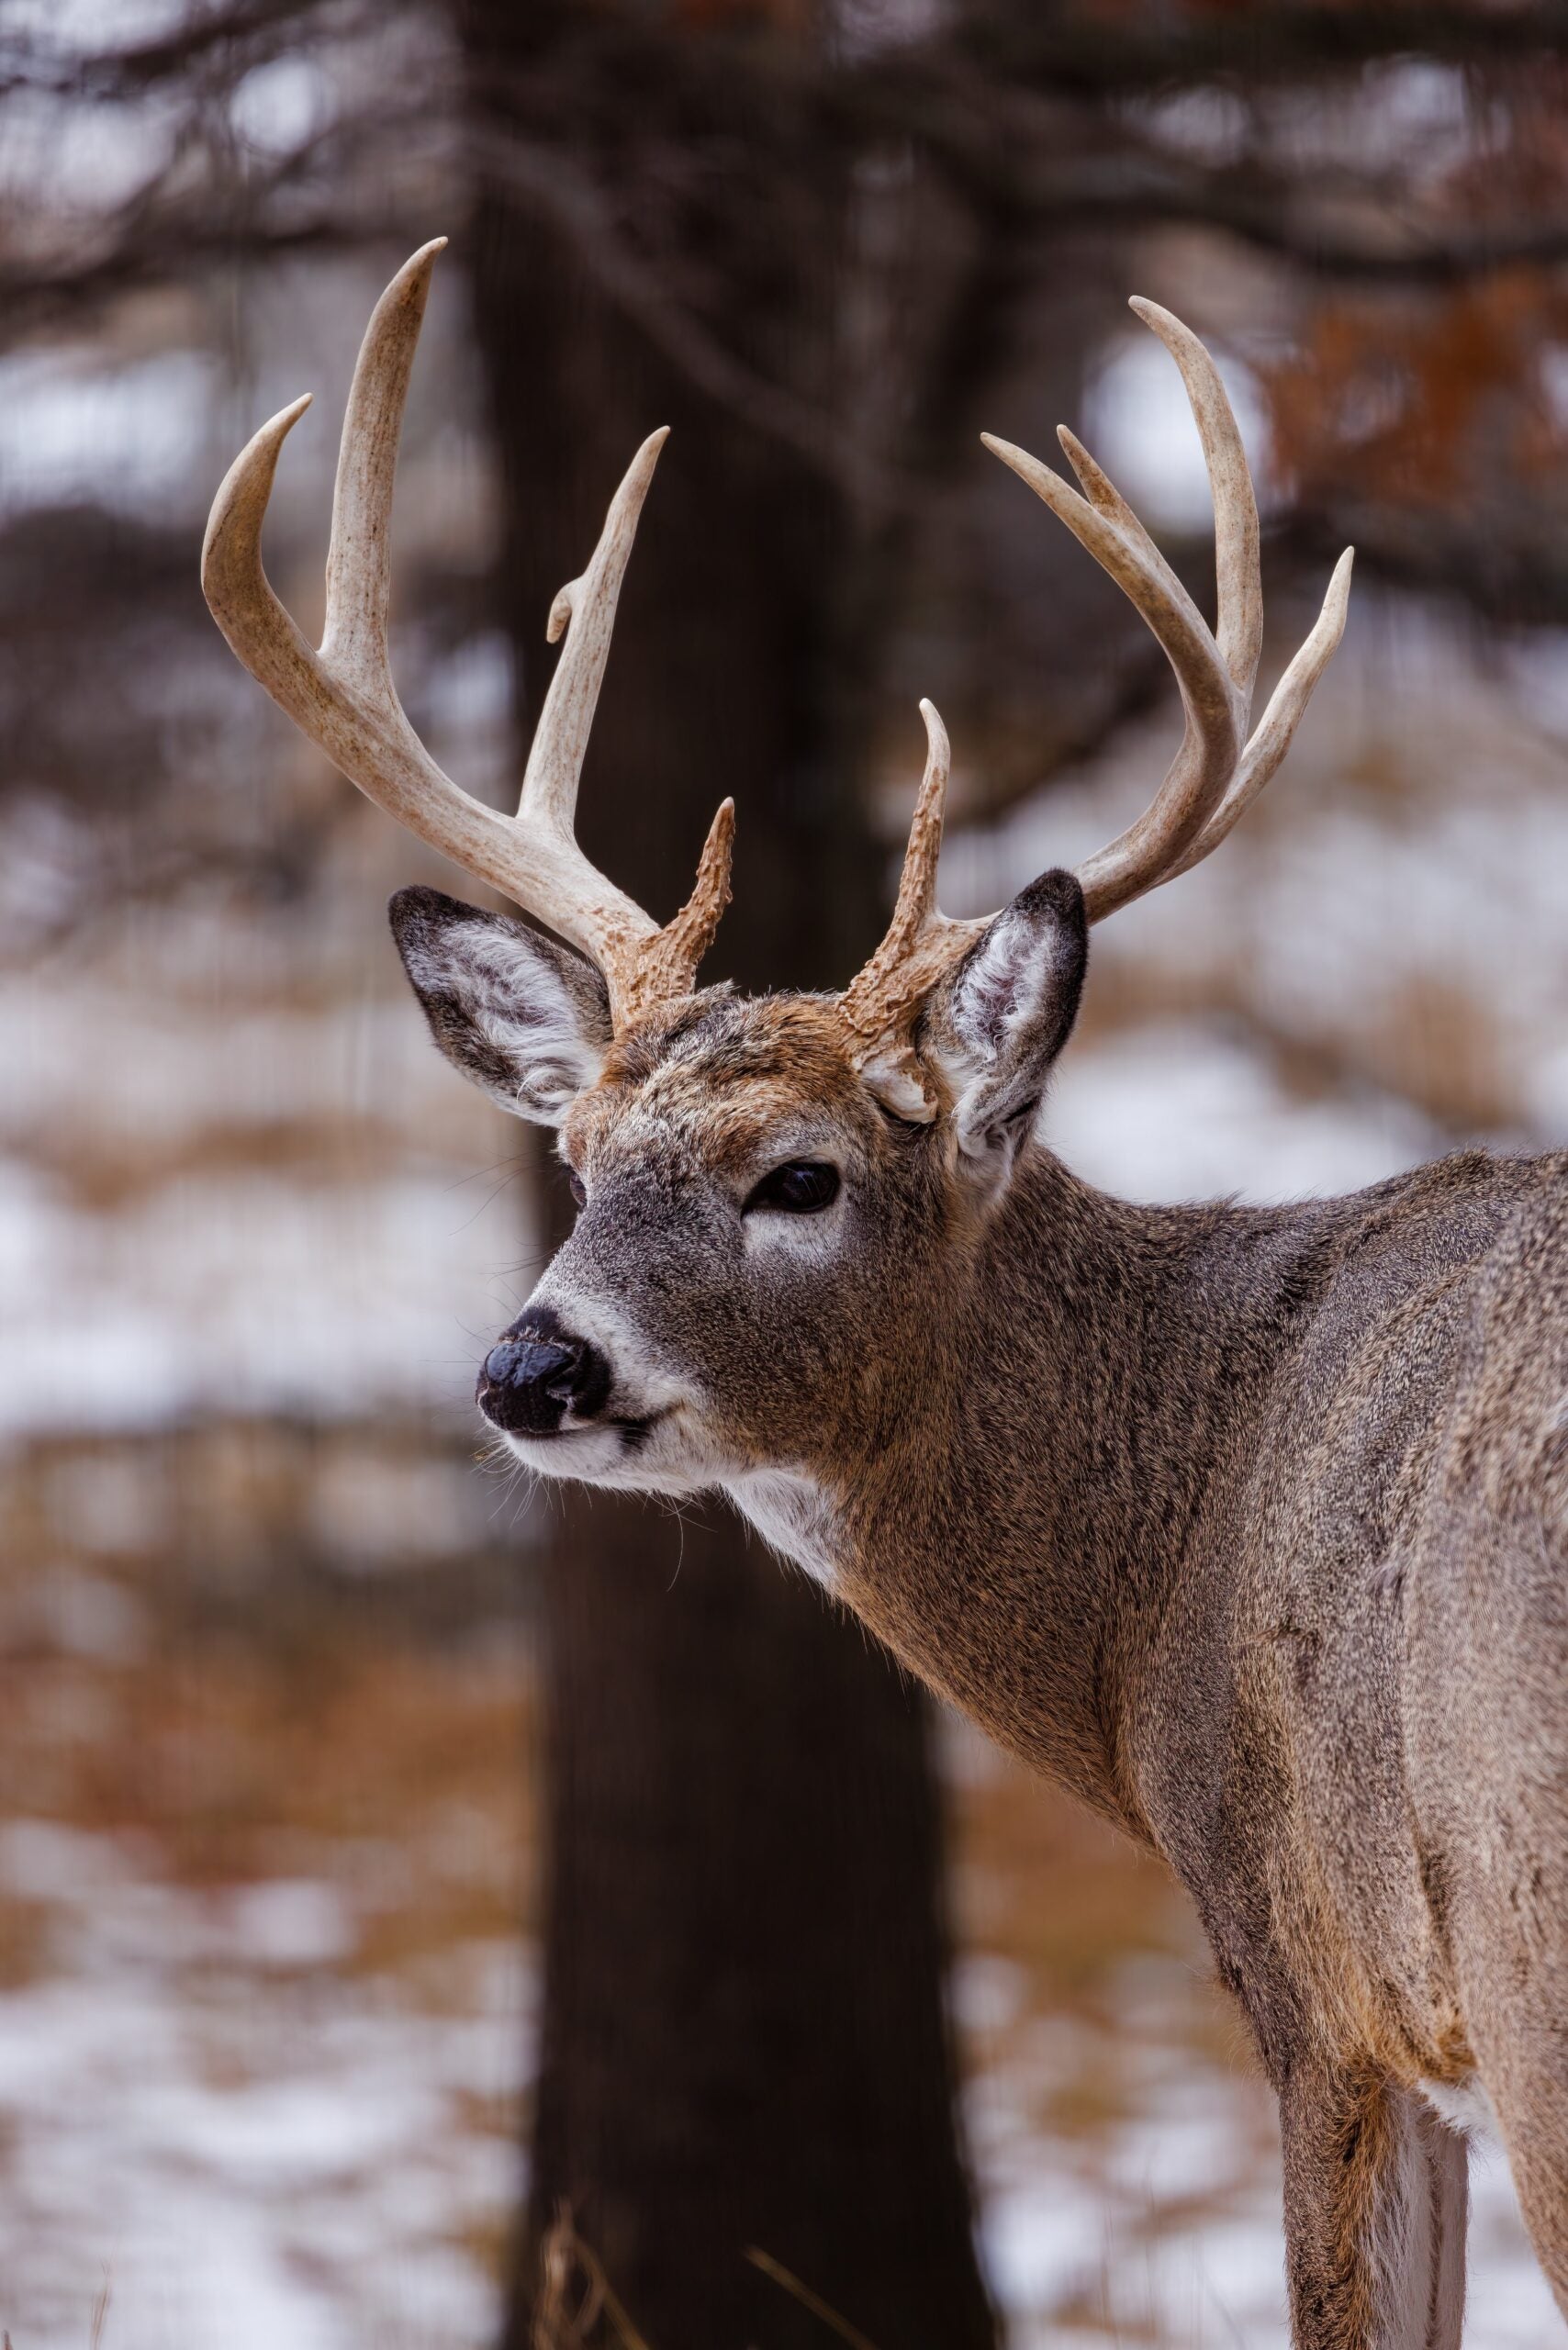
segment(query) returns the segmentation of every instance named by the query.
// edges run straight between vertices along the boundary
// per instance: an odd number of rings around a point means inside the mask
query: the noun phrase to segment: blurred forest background
[[[785,2350],[834,2337],[779,2267],[875,2345],[1283,2343],[1276,2148],[1270,2109],[1182,1907],[1159,1873],[904,1690],[860,1639],[722,1520],[540,1496],[476,1458],[472,1373],[566,1212],[543,1156],[436,1058],[394,961],[381,905],[406,880],[463,886],[334,777],[240,672],[202,608],[196,560],[211,491],[254,427],[303,388],[319,398],[286,448],[268,532],[271,576],[307,629],[317,620],[338,421],[358,338],[381,284],[414,246],[446,232],[398,475],[395,666],[409,714],[447,769],[499,802],[548,669],[542,624],[643,433],[675,425],[643,525],[583,794],[586,845],[662,918],[683,894],[713,800],[738,797],[736,895],[719,955],[743,984],[843,982],[884,913],[922,752],[916,697],[937,700],[956,743],[945,905],[976,912],[1116,833],[1164,772],[1175,710],[1160,655],[1085,555],[977,444],[981,426],[1050,455],[1058,420],[1077,428],[1209,603],[1207,488],[1176,372],[1124,304],[1145,292],[1193,323],[1220,357],[1260,483],[1272,672],[1304,633],[1340,545],[1360,549],[1350,627],[1282,778],[1215,860],[1097,933],[1087,1015],[1052,1100],[1050,1139],[1085,1176],[1143,1199],[1338,1191],[1475,1136],[1513,1147],[1568,1133],[1568,9],[1460,0],[0,0],[0,2319],[17,2350],[594,2343]],[[1505,2350],[1562,2338],[1496,2158],[1477,2166],[1471,2344]]]

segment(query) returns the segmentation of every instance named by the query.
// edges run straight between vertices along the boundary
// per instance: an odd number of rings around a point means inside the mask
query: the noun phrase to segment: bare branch
[[[594,282],[641,328],[654,346],[708,397],[801,454],[835,484],[853,506],[884,510],[909,500],[914,485],[900,480],[884,458],[857,441],[827,412],[753,369],[728,350],[689,307],[678,301],[666,274],[640,254],[620,229],[606,193],[571,155],[517,138],[491,136],[479,143],[492,179],[560,229]]]

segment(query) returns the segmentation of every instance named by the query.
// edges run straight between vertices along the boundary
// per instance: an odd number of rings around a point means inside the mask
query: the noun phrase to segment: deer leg
[[[1533,2249],[1568,2317],[1568,1776],[1562,1760],[1568,1729],[1568,1468],[1561,1399],[1568,1361],[1561,1315],[1552,1315],[1551,1362],[1526,1362],[1540,1327],[1526,1310],[1545,1292],[1546,1262],[1526,1252],[1509,1270],[1488,1311],[1483,1380],[1464,1425],[1472,1431],[1450,1472],[1462,1506],[1437,1520],[1412,1621],[1414,1668],[1406,1719],[1422,1838],[1422,1875],[1437,1931],[1450,1957],[1463,2032],[1497,2118]]]
[[[1418,2098],[1372,2068],[1293,2070],[1282,2093],[1288,2271],[1294,2350],[1459,2350],[1462,2312],[1468,2180],[1465,2144]]]

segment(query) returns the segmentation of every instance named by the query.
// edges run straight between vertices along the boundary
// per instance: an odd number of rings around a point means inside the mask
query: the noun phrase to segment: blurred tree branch
[[[834,472],[849,462],[875,476],[877,464],[788,387],[745,371],[668,283],[668,256],[640,252],[616,218],[612,189],[582,161],[646,71],[684,73],[695,93],[721,69],[754,124],[767,109],[779,127],[769,149],[836,163],[890,140],[920,153],[967,203],[1020,217],[1038,234],[1183,225],[1220,229],[1318,276],[1446,285],[1525,261],[1542,264],[1568,258],[1568,184],[1556,209],[1444,218],[1440,204],[1404,205],[1387,163],[1279,168],[1253,151],[1220,164],[1179,152],[1140,127],[1128,106],[1139,98],[1307,80],[1327,90],[1371,64],[1440,59],[1470,73],[1561,61],[1568,42],[1568,6],[1406,6],[1249,10],[1243,21],[1202,6],[1161,16],[1093,10],[967,8],[938,34],[845,55],[831,44],[778,38],[723,40],[682,25],[678,7],[631,21],[607,6],[584,7],[570,42],[536,78],[514,77],[501,93],[514,140],[504,162],[520,192],[566,230],[606,289],[706,389],[756,403],[766,426]],[[217,254],[317,247],[392,230],[394,218],[367,219],[362,200],[366,164],[455,103],[455,92],[425,84],[400,101],[381,84],[366,118],[338,127],[263,173],[251,160],[227,190],[210,151],[206,180],[193,188],[188,147],[126,207],[112,249],[71,273],[0,250],[0,284],[13,306],[52,287],[57,299],[88,300],[117,292],[143,250],[147,270],[199,270]],[[336,0],[240,0],[196,6],[178,34],[95,53],[32,37],[0,39],[0,102],[27,91],[121,105],[174,84],[205,111],[269,57],[330,42],[346,54],[375,36],[381,14]],[[319,207],[306,219],[276,220],[274,207],[313,172],[324,182]],[[702,154],[658,158],[642,155],[666,187],[689,186],[705,167]]]
[[[330,0],[232,0],[232,5],[196,0],[179,28],[150,40],[95,50],[33,34],[13,35],[0,50],[0,99],[22,88],[93,100],[133,97],[171,80],[185,85],[200,66],[216,57],[230,67],[237,44],[252,49],[255,57],[274,54],[282,46],[297,44],[307,28],[318,28],[328,16]],[[339,6],[331,12],[340,21],[344,12]]]
[[[1525,5],[1486,6],[1483,0],[1428,6],[1428,0],[1327,0],[1327,5],[1231,8],[1198,1],[1157,11],[1095,6],[1016,10],[1002,0],[962,11],[950,27],[902,50],[906,62],[940,73],[954,60],[1013,83],[1057,86],[1086,95],[1116,96],[1231,75],[1260,84],[1350,73],[1366,64],[1414,54],[1459,65],[1515,61],[1560,52],[1568,37],[1568,7],[1560,0],[1525,0]]]
[[[1523,5],[1436,4],[1436,0],[1329,0],[1329,6],[1274,6],[1240,12],[1194,2],[1155,13],[1093,6],[1022,10],[988,0],[957,11],[940,30],[911,40],[890,34],[861,56],[811,40],[775,37],[756,42],[774,73],[790,65],[802,78],[814,77],[823,64],[846,91],[943,84],[978,75],[1020,86],[1048,86],[1084,95],[1113,96],[1236,75],[1256,84],[1349,73],[1370,63],[1415,55],[1463,67],[1560,56],[1568,40],[1568,0],[1523,0]],[[179,28],[143,41],[90,50],[23,34],[0,52],[1,95],[17,82],[118,97],[190,75],[193,66],[236,43],[297,44],[302,33],[330,24],[340,33],[374,28],[381,10],[340,0],[196,0]],[[696,10],[668,0],[645,14],[657,38],[686,35],[694,48],[726,17],[746,34],[768,31],[767,7]],[[614,11],[600,5],[580,11],[588,27],[611,20]]]
[[[976,403],[1067,283],[1109,330],[1108,252],[1153,229],[1209,232],[1285,265],[1302,361],[1262,370],[1290,500],[1272,543],[1291,568],[1354,533],[1372,566],[1514,619],[1562,619],[1568,606],[1555,496],[1516,496],[1515,462],[1536,489],[1562,471],[1559,429],[1529,392],[1534,353],[1565,332],[1555,288],[1568,252],[1568,141],[1562,131],[1568,5],[1326,6],[1247,9],[964,5],[919,37],[822,38],[818,18],[755,0],[695,9],[678,0],[637,9],[585,0],[545,43],[522,36],[498,67],[483,118],[466,109],[445,9],[350,0],[196,0],[183,24],[144,41],[84,46],[55,31],[0,34],[0,107],[164,108],[169,129],[142,181],[118,206],[41,216],[28,189],[0,216],[4,340],[84,325],[129,294],[178,281],[200,285],[240,261],[342,252],[460,224],[478,172],[564,245],[647,347],[706,399],[804,463],[857,520],[857,563],[823,587],[845,644],[869,646],[907,572],[931,561],[931,519],[965,476]],[[1389,305],[1483,302],[1504,284],[1533,287],[1492,399],[1534,420],[1498,446],[1495,426],[1452,462],[1472,474],[1465,497],[1423,504],[1411,451],[1449,358],[1400,346],[1402,431],[1367,438],[1355,417],[1389,402]],[[999,769],[970,805],[992,811],[1101,739],[1159,677],[1123,614],[1100,615],[1116,682],[1088,699],[1057,681],[1062,722]],[[1335,140],[1338,118],[1375,75],[1417,62],[1451,73],[1460,130],[1444,143]],[[259,66],[310,58],[331,85],[331,114],[276,153],[241,135],[235,101]],[[1361,296],[1361,325],[1326,344],[1316,322]],[[399,68],[397,40],[414,43],[419,72]]]

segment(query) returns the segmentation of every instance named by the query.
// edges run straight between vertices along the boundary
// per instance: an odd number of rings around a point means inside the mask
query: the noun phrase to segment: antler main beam
[[[403,712],[389,669],[390,518],[396,463],[408,384],[441,238],[426,245],[403,266],[376,304],[357,360],[341,443],[327,569],[327,620],[319,650],[311,649],[265,579],[259,542],[279,452],[309,396],[274,415],[235,461],[215,498],[203,550],[202,584],[214,618],[241,663],[357,787],[421,839],[501,891],[589,957],[604,973],[617,1031],[665,996],[688,992],[728,899],[734,802],[722,803],[709,832],[692,899],[663,930],[587,859],[575,840],[574,817],[580,773],[609,652],[620,589],[665,431],[644,441],[613,498],[588,570],[560,591],[550,612],[549,641],[566,636],[531,750],[516,818],[509,818],[461,790],[430,755]]]
[[[1197,336],[1160,306],[1135,297],[1131,308],[1164,341],[1180,369],[1202,441],[1215,515],[1217,621],[1212,632],[1150,536],[1092,457],[1064,426],[1058,435],[1081,485],[1079,491],[1029,453],[988,434],[982,440],[1050,508],[1123,589],[1163,648],[1177,680],[1185,719],[1182,743],[1154,800],[1136,822],[1077,869],[1090,921],[1096,922],[1199,862],[1217,846],[1275,772],[1345,625],[1353,550],[1343,554],[1332,575],[1318,620],[1285,671],[1256,730],[1248,734],[1263,630],[1257,504],[1239,432],[1216,367]],[[992,918],[951,922],[935,908],[935,866],[941,844],[946,739],[934,711],[923,703],[928,732],[941,734],[940,773],[928,764],[909,842],[897,912],[883,944],[846,991],[841,1008],[851,1052],[858,1065],[913,1069],[901,1038],[934,981],[965,954]]]
[[[1242,442],[1218,370],[1199,338],[1159,305],[1135,297],[1130,307],[1167,346],[1180,369],[1202,441],[1215,519],[1217,628],[1213,635],[1148,532],[1095,462],[1064,426],[1058,434],[1083,489],[1081,498],[1036,459],[986,434],[984,442],[1029,485],[1120,585],[1162,646],[1176,676],[1188,721],[1183,744],[1150,808],[1126,832],[1078,868],[1091,921],[1099,921],[1211,852],[1279,767],[1307,699],[1343,630],[1352,552],[1347,551],[1333,574],[1319,621],[1287,671],[1255,736],[1248,733],[1263,631],[1257,505]]]

